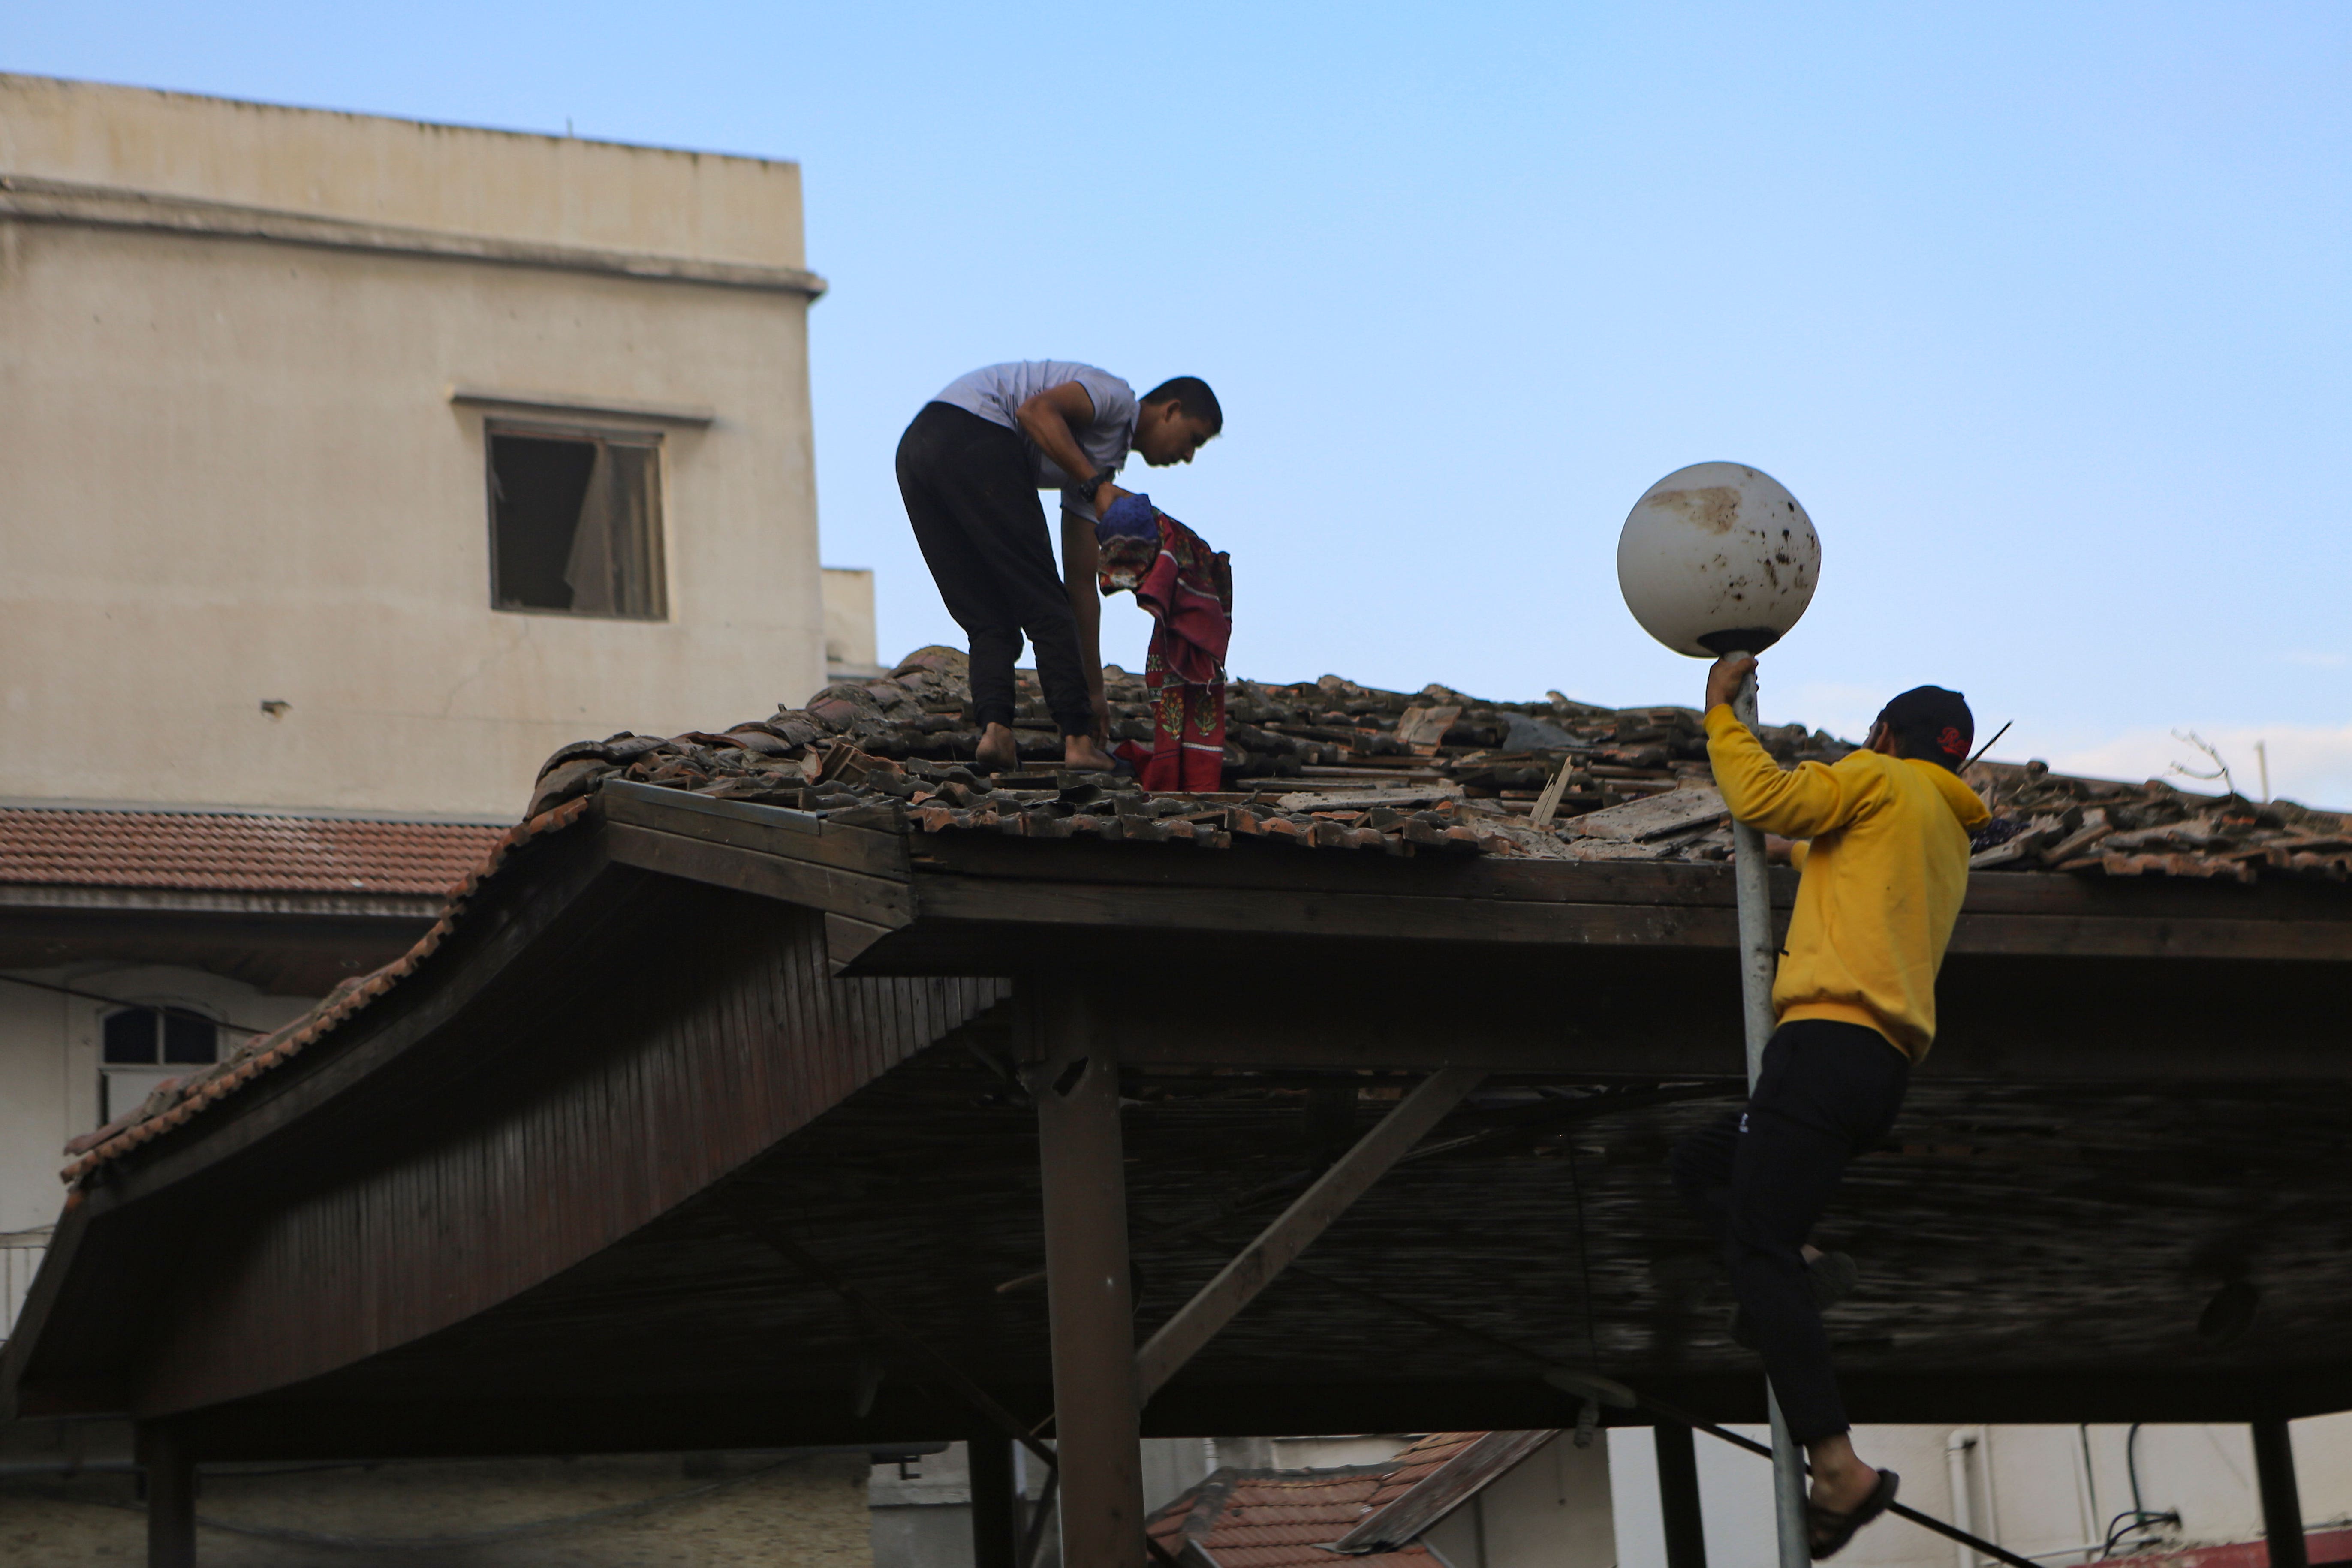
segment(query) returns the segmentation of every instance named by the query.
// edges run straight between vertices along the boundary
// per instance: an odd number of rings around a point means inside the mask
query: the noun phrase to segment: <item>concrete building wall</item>
[[[454,234],[790,267],[803,265],[800,171],[796,163],[288,107],[37,77],[0,73],[0,166],[11,174]]]
[[[1561,1435],[1533,1452],[1439,1522],[1424,1538],[1452,1568],[1612,1568],[1617,1561],[1608,1445],[1601,1440],[1578,1449],[1570,1435]]]
[[[887,672],[878,664],[877,637],[873,571],[864,568],[824,568],[824,653],[829,675],[836,677]]]
[[[2136,1459],[2140,1498],[2148,1510],[2179,1512],[2181,1527],[2150,1537],[2190,1545],[2259,1540],[2263,1530],[2249,1435],[2242,1426],[2147,1425],[2133,1446],[2127,1426],[2026,1426],[1959,1428],[1937,1426],[1866,1426],[1855,1430],[1856,1447],[1871,1462],[1901,1474],[1903,1500],[2015,1551],[2053,1562],[2085,1561],[2084,1545],[2095,1556],[2111,1521],[2133,1507],[2130,1453]],[[1713,1568],[1771,1568],[1774,1561],[1769,1467],[1759,1458],[1701,1436],[1698,1453],[1709,1562]],[[1611,1430],[1621,1568],[1664,1568],[1652,1432],[1644,1426]],[[2309,1527],[2352,1519],[2352,1413],[2293,1423],[2305,1519]],[[1951,1568],[1961,1561],[1953,1543],[1906,1521],[1889,1521],[1869,1527],[1838,1559],[1860,1568]],[[1955,1458],[1967,1500],[1956,1506]]]
[[[159,226],[136,226],[103,203],[0,192],[0,795],[361,808],[512,818],[546,752],[583,735],[721,726],[804,698],[824,681],[824,625],[810,453],[804,293],[775,283],[801,260],[797,171],[793,166],[14,78],[0,78],[0,175],[319,214],[498,241],[481,255],[404,253],[377,235],[333,231],[314,244],[231,236],[236,221],[164,205]],[[648,436],[659,441],[667,616],[653,622],[492,609],[485,426],[490,421]],[[612,270],[614,255],[740,262],[768,283],[743,287]],[[598,247],[595,268],[535,263],[520,245]]]

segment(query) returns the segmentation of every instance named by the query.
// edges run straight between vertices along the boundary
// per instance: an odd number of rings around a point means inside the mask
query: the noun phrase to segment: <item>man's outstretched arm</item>
[[[1751,732],[1735,718],[1728,704],[1757,662],[1747,655],[1720,658],[1708,671],[1705,718],[1710,760],[1717,784],[1734,818],[1792,839],[1809,839],[1853,822],[1868,802],[1863,792],[1875,778],[1808,763],[1790,773],[1781,770]]]

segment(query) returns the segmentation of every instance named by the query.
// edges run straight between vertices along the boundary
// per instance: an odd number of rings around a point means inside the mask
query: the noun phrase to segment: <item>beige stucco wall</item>
[[[824,623],[810,447],[804,294],[375,249],[0,218],[0,795],[321,806],[512,817],[547,752],[580,736],[721,726],[802,699],[824,682]],[[496,230],[507,239],[798,262],[798,174],[789,166],[0,77],[0,171],[427,226]],[[483,409],[450,400],[457,387],[711,410],[708,426],[600,417],[595,425],[662,430],[669,618],[657,624],[491,610]]]
[[[0,172],[450,233],[796,267],[803,261],[799,166],[792,163],[502,132],[0,73]]]
[[[824,568],[823,595],[825,627],[825,657],[829,666],[854,672],[878,667],[877,622],[873,572],[867,568]]]

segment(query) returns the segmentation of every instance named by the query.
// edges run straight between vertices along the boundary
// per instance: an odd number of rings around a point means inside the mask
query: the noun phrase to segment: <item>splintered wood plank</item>
[[[1367,810],[1381,806],[1401,809],[1425,807],[1445,801],[1461,799],[1463,793],[1459,785],[1444,783],[1419,788],[1374,787],[1370,789],[1325,792],[1309,790],[1290,792],[1279,797],[1276,803],[1284,810],[1313,811]]]

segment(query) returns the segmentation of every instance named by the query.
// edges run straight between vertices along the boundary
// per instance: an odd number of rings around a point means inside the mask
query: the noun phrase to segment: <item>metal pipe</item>
[[[2269,1561],[2273,1568],[2308,1568],[2308,1547],[2303,1522],[2290,1426],[2284,1418],[2261,1418],[2251,1425]]]
[[[184,1434],[166,1423],[142,1424],[136,1437],[146,1471],[147,1568],[195,1568],[195,1466],[193,1451]]]
[[[1770,994],[1777,964],[1777,944],[1773,939],[1766,845],[1760,829],[1735,820],[1733,826],[1741,983],[1748,1084],[1752,1093],[1761,1071],[1763,1055],[1776,1023]],[[1811,1561],[1806,1515],[1805,1464],[1788,1429],[1777,1395],[1768,1385],[1776,1510],[1776,1534],[1781,1568],[1807,1568]],[[1731,706],[1736,718],[1753,731],[1758,722],[1757,685],[1753,671],[1743,680]]]
[[[1019,1568],[1019,1531],[1014,1495],[1015,1445],[1003,1434],[992,1429],[976,1431],[966,1440],[973,1568]]]
[[[1689,1427],[1663,1422],[1653,1427],[1658,1476],[1666,1568],[1706,1568],[1702,1507],[1693,1434]]]
[[[1950,1498],[1950,1522],[1963,1532],[1974,1531],[1972,1488],[1968,1457],[1978,1442],[1979,1428],[1961,1427],[1953,1429],[1948,1437],[1946,1449]],[[1956,1543],[1958,1568],[1979,1568],[1978,1554],[1965,1543]]]

